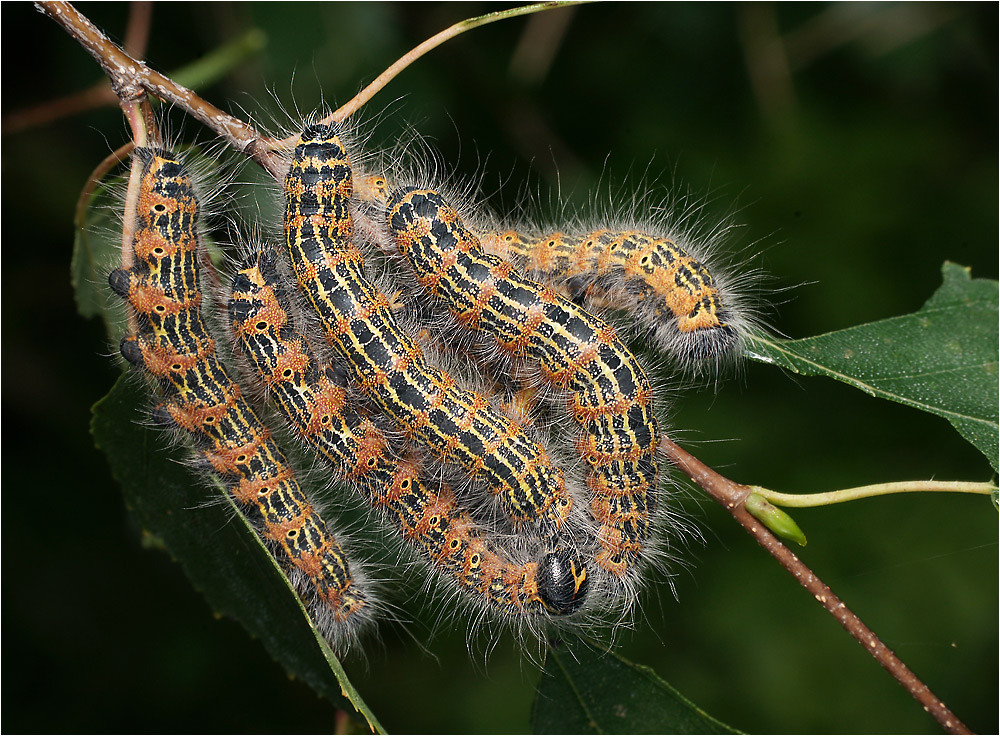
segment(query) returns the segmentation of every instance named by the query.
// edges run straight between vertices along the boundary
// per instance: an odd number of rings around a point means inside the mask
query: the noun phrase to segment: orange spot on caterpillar
[[[462,325],[485,334],[512,357],[531,359],[548,384],[569,390],[582,410],[571,412],[584,430],[576,447],[591,470],[587,485],[594,494],[592,510],[601,527],[597,535],[603,547],[596,562],[620,579],[632,574],[651,529],[650,514],[655,510],[658,479],[657,451],[659,429],[652,411],[648,379],[635,358],[618,339],[613,328],[554,291],[520,275],[512,265],[483,252],[478,239],[464,227],[456,211],[435,191],[404,188],[392,194],[385,209],[389,233],[429,295],[441,301]],[[466,319],[471,304],[479,310],[475,322]],[[612,490],[624,486],[630,495],[624,497]]]
[[[229,310],[240,347],[263,378],[273,375],[282,356],[297,355],[306,367],[289,380],[275,383],[272,397],[277,407],[306,442],[396,527],[399,533],[442,577],[452,580],[476,602],[494,611],[517,617],[571,614],[586,601],[586,587],[564,569],[553,570],[548,554],[536,561],[518,563],[505,554],[492,531],[480,525],[460,507],[448,487],[435,490],[421,478],[421,468],[413,458],[396,458],[388,451],[389,443],[379,430],[344,402],[342,384],[337,394],[338,401],[319,408],[335,380],[343,384],[347,378],[328,366],[318,365],[306,339],[297,332],[274,287],[277,276],[272,263],[257,255],[233,280]],[[260,312],[274,313],[279,310],[285,313],[278,321],[286,328],[254,332],[242,327],[256,321]],[[315,415],[321,411],[331,419],[320,432],[313,432]],[[582,570],[584,565],[575,558],[566,570]],[[548,584],[539,589],[540,568]]]
[[[180,162],[167,153],[138,148],[136,154],[143,162],[134,245],[136,263],[130,270],[113,272],[108,280],[114,290],[128,300],[137,314],[138,334],[122,341],[122,354],[160,380],[167,401],[155,412],[158,421],[176,426],[190,436],[203,460],[218,474],[233,498],[255,524],[259,536],[274,543],[270,546],[286,571],[297,570],[308,583],[302,590],[305,599],[322,601],[322,619],[335,622],[327,632],[333,640],[346,645],[370,616],[371,598],[352,577],[342,549],[302,491],[283,454],[245,400],[219,360],[202,318],[197,231],[198,206],[191,181]]]

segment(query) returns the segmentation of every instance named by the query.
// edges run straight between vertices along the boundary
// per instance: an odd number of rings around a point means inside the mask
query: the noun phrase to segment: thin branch
[[[127,22],[123,46],[125,53],[134,58],[141,58],[145,56],[152,20],[153,3],[146,0],[134,0],[130,5],[130,10]]]
[[[770,554],[870,653],[932,716],[949,733],[972,733],[889,648],[795,555],[775,536],[746,510],[744,502],[752,491],[751,487],[738,484],[722,476],[668,439],[663,439],[660,450],[666,457],[727,510],[755,539]]]
[[[131,269],[134,263],[134,251],[133,242],[136,228],[137,210],[143,163],[137,158],[133,157],[124,205],[121,254],[121,269]],[[131,129],[133,147],[140,147],[150,145],[159,145],[161,140],[147,95],[143,94],[138,99],[130,100],[122,99],[120,104]],[[128,334],[136,334],[138,327],[136,311],[129,305],[126,310]]]
[[[133,158],[124,206],[121,253],[121,269],[131,269],[134,263],[134,254],[133,241],[136,228],[136,216],[142,173],[142,162],[137,158]],[[148,108],[148,100],[144,97],[140,100],[129,101],[122,100],[121,106],[131,129],[134,146],[139,147],[147,145],[153,132],[148,127],[144,107]],[[128,309],[128,328],[131,335],[138,329],[134,310]]]
[[[324,123],[338,122],[351,116],[365,104],[379,91],[408,66],[431,50],[451,39],[467,31],[496,21],[560,7],[578,4],[584,0],[568,0],[564,1],[534,4],[491,13],[461,21],[442,31],[415,47],[390,66],[354,98],[325,119]]]
[[[868,485],[842,490],[810,494],[790,494],[773,491],[757,486],[749,486],[750,490],[776,505],[786,507],[812,507],[830,505],[860,499],[892,494],[914,492],[937,492],[966,493],[988,495],[998,490],[997,484],[990,482],[904,481],[880,484]]]
[[[112,89],[120,99],[139,97],[143,90],[182,109],[228,142],[235,149],[254,160],[276,178],[283,168],[279,152],[291,146],[292,139],[279,141],[261,134],[248,124],[210,104],[193,92],[131,57],[113,43],[95,26],[69,3],[52,0],[39,0],[37,7],[62,26],[96,59],[110,79]],[[422,43],[403,56],[350,102],[325,121],[341,120],[358,110],[403,69],[430,50],[465,31],[499,20],[572,4],[578,4],[579,0],[553,2],[526,6],[488,14],[460,22]]]

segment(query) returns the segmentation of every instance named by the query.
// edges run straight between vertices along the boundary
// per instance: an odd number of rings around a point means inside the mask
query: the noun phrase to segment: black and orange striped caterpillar
[[[371,618],[372,597],[354,577],[341,546],[305,494],[285,456],[220,361],[202,316],[198,204],[190,177],[176,157],[167,152],[141,148],[134,153],[142,163],[141,185],[136,207],[136,230],[132,245],[136,263],[129,269],[117,269],[108,276],[111,288],[131,305],[138,319],[138,332],[122,340],[121,352],[127,361],[142,368],[156,381],[165,399],[152,414],[161,426],[178,428],[190,439],[201,461],[223,480],[229,493],[270,545],[282,566],[297,578],[305,600],[316,600],[317,620],[330,640],[349,644],[363,624]]]
[[[456,212],[435,191],[403,189],[392,194],[385,209],[390,236],[430,295],[445,303],[459,324],[488,335],[507,355],[536,362],[544,382],[569,392],[568,411],[581,430],[576,447],[589,469],[587,480],[592,516],[599,526],[597,564],[619,579],[627,578],[635,567],[650,530],[650,518],[656,507],[658,425],[652,410],[651,386],[644,372],[610,326],[556,292],[520,275],[509,262],[483,252],[476,237],[463,226]]]

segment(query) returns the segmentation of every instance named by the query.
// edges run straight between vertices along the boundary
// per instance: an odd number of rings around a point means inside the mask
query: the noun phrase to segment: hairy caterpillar
[[[706,365],[717,364],[738,353],[746,326],[735,311],[735,296],[723,293],[709,269],[672,238],[639,231],[601,229],[578,234],[559,232],[531,235],[515,230],[481,233],[480,240],[484,250],[516,263],[542,282],[562,285],[572,299],[630,311],[649,329],[659,347],[696,372]]]
[[[351,164],[332,126],[311,126],[302,134],[285,180],[285,240],[301,291],[324,323],[328,336],[350,367],[351,377],[413,439],[417,439],[445,462],[458,464],[504,503],[519,535],[490,541],[496,529],[481,524],[446,486],[436,490],[422,477],[420,455],[390,445],[374,426],[343,405],[346,377],[332,368],[311,372],[315,362],[304,350],[287,350],[295,335],[276,332],[270,345],[243,346],[274,390],[276,371],[293,375],[292,393],[272,392],[287,417],[303,432],[308,443],[356,485],[423,557],[486,608],[521,617],[565,616],[584,608],[592,588],[584,556],[620,582],[633,582],[650,536],[659,472],[654,457],[658,434],[645,375],[611,329],[553,291],[530,286],[545,304],[533,322],[534,332],[505,336],[502,316],[482,322],[513,355],[527,353],[539,360],[550,385],[573,391],[572,417],[583,430],[576,447],[589,467],[590,512],[597,525],[586,539],[577,523],[568,534],[563,527],[574,504],[561,469],[551,462],[544,446],[527,438],[516,421],[495,410],[485,397],[458,388],[448,375],[424,361],[419,346],[395,324],[388,300],[365,280],[360,252],[353,241]],[[197,290],[197,270],[177,268],[171,277],[189,281],[188,290]],[[517,298],[509,320],[523,320],[533,305]],[[220,363],[198,381],[221,382],[224,371]],[[385,177],[366,182],[380,197],[389,190]],[[145,365],[151,362],[139,347],[130,356]],[[245,306],[234,296],[234,326]],[[317,410],[332,423],[316,430]],[[269,310],[267,325],[281,322],[280,312]],[[530,285],[510,268],[508,277],[522,286]],[[200,320],[200,314],[190,309],[184,321]],[[496,258],[480,251],[476,258]]]
[[[625,579],[633,568],[650,533],[650,518],[656,508],[658,469],[655,456],[659,442],[657,422],[652,409],[652,392],[644,371],[608,324],[593,316],[554,291],[520,275],[511,264],[493,255],[484,253],[477,238],[464,227],[457,212],[436,192],[409,188],[394,191],[386,206],[386,221],[391,238],[429,294],[445,303],[458,322],[469,329],[486,332],[507,355],[538,361],[545,382],[570,391],[569,412],[582,431],[576,446],[589,468],[588,485],[592,495],[591,513],[599,525],[597,563],[617,578]]]
[[[582,563],[566,549],[534,553],[542,560],[523,563],[512,562],[498,544],[489,542],[490,533],[461,508],[447,486],[437,490],[419,476],[419,464],[394,457],[387,437],[371,422],[346,405],[346,375],[332,365],[320,365],[305,338],[295,330],[273,262],[259,254],[238,272],[232,283],[229,313],[237,341],[271,391],[272,400],[303,438],[340,475],[346,477],[362,496],[395,525],[400,533],[435,569],[453,579],[482,605],[512,616],[564,615],[578,610],[584,603],[589,581]]]
[[[687,371],[695,375],[738,359],[753,323],[736,283],[747,277],[734,277],[710,264],[711,243],[729,229],[725,223],[709,232],[690,224],[691,210],[659,226],[614,225],[586,226],[563,223],[557,228],[510,228],[488,213],[477,213],[464,226],[476,235],[484,252],[511,262],[525,275],[564,294],[570,300],[594,309],[624,312],[630,315],[633,327],[643,327],[655,346]],[[387,201],[391,184],[382,172],[360,175],[355,187],[358,200],[370,209]],[[618,212],[611,221],[621,223],[623,215]],[[671,234],[660,233],[661,227]]]
[[[334,126],[316,125],[305,128],[296,147],[284,185],[286,201],[285,240],[300,289],[319,317],[333,346],[351,367],[360,386],[399,425],[441,459],[455,462],[487,485],[493,495],[500,498],[514,522],[540,521],[553,536],[571,512],[573,502],[561,470],[552,464],[543,446],[530,440],[514,421],[494,409],[485,397],[457,386],[452,377],[427,363],[419,346],[398,327],[387,298],[369,283],[362,270],[362,255],[351,239],[353,228],[350,207],[353,186],[351,166]]]
[[[134,152],[143,165],[137,208],[137,227],[133,242],[135,264],[129,269],[117,269],[108,276],[111,288],[130,303],[138,316],[138,334],[122,340],[121,355],[156,378],[167,399],[153,414],[158,423],[182,429],[192,441],[201,459],[223,480],[236,503],[259,526],[261,536],[271,543],[283,567],[296,577],[306,599],[318,601],[313,608],[319,625],[330,640],[347,646],[372,615],[373,600],[352,575],[344,552],[325,522],[303,492],[284,455],[246,401],[220,361],[201,314],[202,297],[197,226],[198,204],[191,180],[181,163],[169,153],[142,148]]]

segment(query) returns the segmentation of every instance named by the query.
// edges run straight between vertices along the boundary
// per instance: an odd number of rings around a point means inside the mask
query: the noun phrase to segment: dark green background
[[[481,163],[488,193],[506,183],[498,206],[509,210],[522,183],[547,193],[557,166],[565,194],[582,203],[609,166],[612,182],[667,191],[688,188],[711,199],[705,217],[718,219],[736,205],[742,228],[730,247],[751,255],[773,278],[764,285],[768,322],[788,336],[801,337],[915,310],[937,287],[945,258],[973,267],[973,277],[997,278],[997,5],[705,5],[614,4],[577,7],[547,75],[532,83],[508,72],[528,20],[516,19],[474,31],[423,58],[375,100],[369,116],[389,105],[374,144],[391,142],[408,122],[433,139],[448,164],[471,176]],[[74,202],[89,171],[127,136],[120,113],[111,107],[4,137],[3,144],[3,597],[4,731],[320,731],[334,728],[333,712],[303,685],[292,681],[230,620],[217,620],[166,554],[147,549],[87,431],[90,405],[108,390],[118,371],[100,324],[77,317],[68,278]],[[679,602],[665,585],[650,591],[637,631],[619,636],[623,654],[648,665],[707,711],[744,731],[934,732],[936,725],[846,634],[721,512],[692,492],[687,504],[707,541],[693,544],[675,580]],[[909,496],[794,513],[811,540],[802,557],[973,729],[997,731],[997,517],[982,497]],[[669,424],[694,453],[738,480],[801,492],[912,478],[987,480],[990,466],[941,419],[868,397],[845,386],[748,364],[736,381],[676,395]],[[415,5],[167,4],[155,7],[148,59],[168,73],[255,25],[270,36],[266,51],[202,94],[226,109],[273,110],[272,90],[288,108],[344,101],[404,51],[455,21],[497,8],[481,4]],[[468,654],[461,623],[427,641],[425,615],[406,634],[390,626],[367,649],[367,665],[349,661],[351,677],[387,729],[395,731],[524,731],[537,674],[505,639],[486,661],[480,648]],[[77,91],[100,79],[98,67],[61,29],[25,4],[3,4],[3,114]],[[780,33],[793,63],[784,104],[755,92],[747,66],[763,62],[766,29]],[[127,5],[87,4],[84,12],[120,40]],[[210,138],[188,121],[181,137]]]

